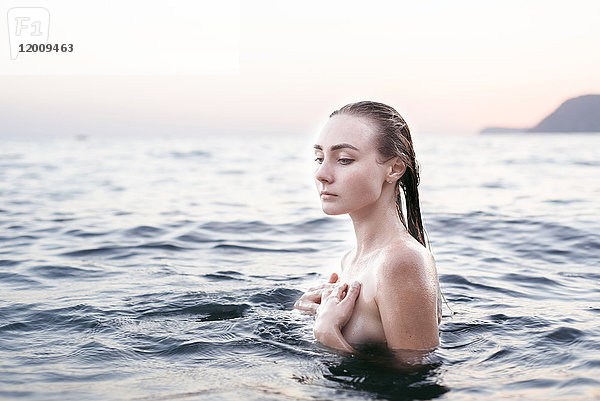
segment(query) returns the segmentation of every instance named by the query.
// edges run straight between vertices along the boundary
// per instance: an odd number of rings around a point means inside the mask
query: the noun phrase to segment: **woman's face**
[[[316,158],[315,182],[320,196],[323,211],[329,215],[335,215],[354,212],[377,201],[381,196],[383,186],[390,169],[387,163],[381,164],[377,162],[379,156],[375,144],[375,135],[372,127],[366,119],[347,115],[336,115],[330,118],[320,134],[314,147]]]

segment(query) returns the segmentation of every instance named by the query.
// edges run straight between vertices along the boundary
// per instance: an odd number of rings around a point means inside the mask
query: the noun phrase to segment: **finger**
[[[316,312],[316,311],[320,304],[316,303],[299,300],[294,304],[294,308],[303,311],[311,312],[312,313]]]
[[[309,288],[307,291],[308,292],[312,292],[321,290],[325,288],[330,288],[336,285],[334,284],[336,283],[326,283],[318,286]]]
[[[358,281],[354,281],[352,285],[348,287],[348,290],[346,296],[342,301],[341,303],[348,306],[349,307],[353,307],[360,292],[361,285]]]
[[[322,290],[318,290],[314,291],[308,292],[301,297],[301,299],[310,301],[311,302],[319,302],[321,298],[321,294]]]
[[[328,288],[321,288],[317,290],[312,291],[308,291],[304,294],[301,296],[300,300],[303,302],[315,303],[319,304],[322,300],[323,292],[327,290],[331,291],[335,285],[331,284],[327,284]]]
[[[330,277],[328,283],[336,283],[338,279],[338,277],[337,273],[333,272]]]
[[[331,289],[327,289],[323,291],[321,295],[321,303],[331,294],[333,290]]]
[[[302,299],[298,299],[295,303],[293,307],[294,309],[305,310],[305,303]]]
[[[334,287],[336,288],[332,291],[332,295],[337,298],[341,300],[343,292],[347,289],[348,286],[345,282],[344,284]]]

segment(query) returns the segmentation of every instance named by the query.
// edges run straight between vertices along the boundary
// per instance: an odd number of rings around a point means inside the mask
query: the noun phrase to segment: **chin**
[[[322,209],[325,214],[330,215],[339,215],[344,214],[347,212],[344,210],[340,210],[335,208],[324,206],[322,206]]]

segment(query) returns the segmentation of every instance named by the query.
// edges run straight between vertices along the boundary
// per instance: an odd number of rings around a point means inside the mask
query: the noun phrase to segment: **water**
[[[366,349],[361,357],[330,352],[312,339],[312,317],[291,309],[294,302],[307,288],[324,280],[354,240],[349,218],[323,216],[311,177],[311,137],[241,136],[226,137],[61,138],[1,140],[0,156],[0,398],[40,400],[147,400],[198,399],[217,400],[436,399],[445,400],[550,399],[557,400],[600,399],[600,222],[598,218],[600,195],[600,135],[479,136],[475,137],[417,136],[415,142],[422,169],[422,206],[444,293],[452,311],[446,305],[440,330],[441,344],[427,364],[413,371],[394,368],[381,350]]]

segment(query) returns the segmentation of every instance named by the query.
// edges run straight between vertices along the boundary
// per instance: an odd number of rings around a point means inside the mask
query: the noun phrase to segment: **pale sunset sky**
[[[177,126],[183,131],[218,131],[302,133],[315,132],[331,111],[349,102],[367,99],[390,103],[406,118],[413,132],[447,134],[473,134],[486,126],[531,127],[568,98],[600,91],[600,2],[596,0],[552,1],[331,1],[246,1],[234,2],[222,25],[217,22],[224,16],[212,18],[209,2],[196,9],[195,2],[146,2],[145,22],[135,21],[136,1],[115,17],[120,2],[90,2],[98,7],[94,18],[84,19],[70,1],[37,1],[31,6],[45,6],[50,12],[50,43],[72,41],[81,49],[93,41],[115,44],[135,31],[140,44],[147,33],[157,63],[168,62],[175,74],[135,74],[130,59],[117,53],[102,58],[112,63],[110,70],[100,63],[95,73],[44,71],[44,59],[38,54],[38,72],[18,76],[8,52],[6,21],[3,25],[0,71],[1,135],[33,132],[102,133],[111,136],[135,126],[140,132]],[[166,37],[182,25],[164,14],[166,8],[179,3],[188,19],[187,34],[211,27],[212,37],[203,43],[181,37],[181,42],[190,55],[198,48],[226,46],[236,49],[235,69],[190,73],[195,61],[169,53],[168,44],[156,43],[156,37]],[[231,33],[235,43],[223,38]],[[228,25],[225,35],[217,30]],[[0,9],[5,17],[8,7]]]

